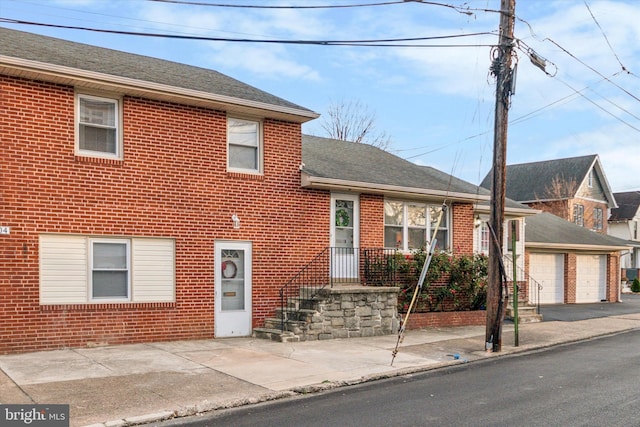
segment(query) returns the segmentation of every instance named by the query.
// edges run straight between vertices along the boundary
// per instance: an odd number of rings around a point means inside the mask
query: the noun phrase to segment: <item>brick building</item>
[[[467,253],[474,251],[474,217],[489,198],[487,191],[435,170],[416,165],[369,146],[301,135],[301,124],[317,117],[316,113],[211,70],[0,28],[0,134],[4,154],[0,159],[0,332],[0,353],[19,352],[80,346],[250,335],[280,303],[280,287],[326,247],[389,247],[407,251],[432,239],[432,221],[443,204],[448,208],[438,239],[442,248]],[[527,208],[514,204],[510,215],[520,216]]]

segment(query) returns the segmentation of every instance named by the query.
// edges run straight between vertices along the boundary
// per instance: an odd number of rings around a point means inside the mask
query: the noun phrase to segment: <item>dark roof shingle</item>
[[[633,219],[638,212],[640,205],[640,191],[633,191],[629,192],[614,193],[614,196],[619,207],[611,210],[609,221],[628,221]]]
[[[444,193],[458,193],[472,196],[479,195],[487,199],[491,193],[485,189],[428,166],[423,166],[415,164],[390,153],[370,145],[307,135],[303,135],[302,155],[304,164],[304,172],[310,176],[362,183],[367,183],[372,190],[386,186],[432,190]],[[507,198],[505,202],[506,207],[526,211],[532,209]],[[478,205],[488,206],[487,202],[479,200]]]
[[[598,155],[587,155],[585,156],[511,165],[506,166],[506,197],[521,202],[532,202],[538,200],[548,199],[548,188],[555,177],[567,182],[575,182],[579,187],[596,159]],[[485,188],[491,188],[492,172],[490,171],[480,185]],[[562,198],[572,198],[576,194],[567,194]]]
[[[602,235],[565,220],[547,212],[543,212],[526,218],[525,239],[526,244],[535,243],[549,245],[557,244],[566,245],[589,246],[596,247],[600,246],[609,247],[615,247],[628,246],[629,243],[625,240],[607,235]]]
[[[232,78],[216,71],[151,57],[128,53],[120,51],[0,27],[0,55],[20,59],[73,68],[81,70],[165,85],[173,87],[203,92],[276,106],[311,112],[312,111]]]

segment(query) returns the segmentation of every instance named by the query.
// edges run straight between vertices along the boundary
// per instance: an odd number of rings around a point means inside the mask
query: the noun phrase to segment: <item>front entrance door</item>
[[[252,255],[252,249],[251,242],[239,242],[215,241],[215,312],[214,329],[215,337],[225,337],[248,336],[252,334],[252,279],[251,275]]]
[[[332,258],[331,271],[332,277],[336,279],[349,279],[351,280],[359,278],[359,258],[358,254],[359,242],[359,196],[350,194],[332,194],[331,219],[332,217],[331,236]]]

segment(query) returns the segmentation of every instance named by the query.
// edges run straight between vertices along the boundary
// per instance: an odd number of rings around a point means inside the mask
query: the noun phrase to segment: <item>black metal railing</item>
[[[361,249],[362,268],[363,276],[363,284],[371,286],[396,286],[400,281],[400,273],[398,268],[400,263],[400,257],[404,256],[396,249],[373,248]]]
[[[516,264],[517,275],[522,275],[524,281],[528,283],[528,302],[536,306],[536,314],[540,315],[540,293],[544,286],[541,284],[532,277],[521,267]],[[513,266],[511,258],[507,256],[504,258],[507,277],[511,284],[513,281]],[[534,295],[531,294],[535,291]]]
[[[280,304],[280,321],[281,330],[285,330],[285,322],[301,308],[311,308],[305,306],[309,301],[313,301],[323,288],[340,285],[350,285],[362,284],[379,286],[384,285],[394,285],[398,283],[397,258],[399,254],[397,250],[392,249],[372,248],[363,249],[357,248],[327,247],[307,264],[279,290]]]

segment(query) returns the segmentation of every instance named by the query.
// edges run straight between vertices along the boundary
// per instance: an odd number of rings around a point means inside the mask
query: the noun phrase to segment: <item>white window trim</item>
[[[123,160],[123,136],[122,128],[123,118],[122,107],[122,97],[99,96],[81,92],[76,92],[75,97],[75,154],[81,156]],[[108,153],[96,151],[80,149],[80,98],[111,102],[115,104],[116,111],[115,118],[116,144],[116,153]]]
[[[99,302],[103,303],[112,301],[116,302],[131,301],[132,297],[131,280],[132,276],[131,271],[131,241],[127,239],[89,238],[88,259],[88,277],[89,291],[88,296],[89,302]],[[93,298],[93,263],[94,259],[93,254],[94,243],[122,244],[126,244],[126,258],[127,280],[127,297],[103,297]]]
[[[226,141],[227,159],[227,170],[230,172],[235,172],[259,175],[263,174],[264,152],[263,129],[263,121],[255,118],[235,116],[227,116],[227,137]],[[230,164],[229,154],[230,152],[230,146],[229,129],[229,120],[234,120],[255,123],[257,124],[257,151],[258,149],[257,158],[257,169],[249,169],[233,167]]]
[[[412,201],[393,199],[388,199],[383,202],[385,203],[389,202],[402,203],[403,207],[403,224],[401,225],[403,229],[403,235],[402,239],[403,243],[403,248],[397,248],[400,252],[409,253],[417,248],[412,249],[408,247],[409,232],[409,228],[418,228],[416,227],[409,227],[408,222],[408,205],[415,204],[425,205],[426,211],[426,222],[425,226],[426,240],[427,243],[431,242],[433,237],[431,234],[431,226],[430,207],[441,207],[441,205],[426,202]],[[438,231],[447,230],[447,241],[444,242],[445,250],[450,250],[451,246],[450,216],[450,208],[447,206]],[[383,225],[385,229],[387,226],[386,221]],[[388,247],[384,247],[388,249],[396,249]],[[448,226],[443,227],[443,223]]]

